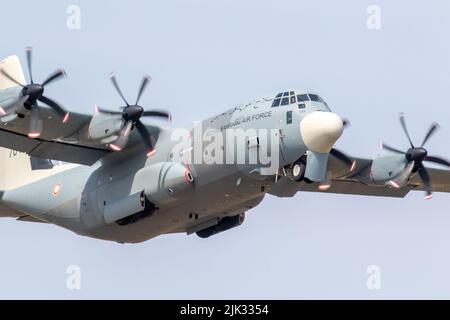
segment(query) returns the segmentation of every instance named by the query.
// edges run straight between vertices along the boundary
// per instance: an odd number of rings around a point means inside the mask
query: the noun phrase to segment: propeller
[[[151,78],[150,76],[146,75],[144,76],[139,89],[136,101],[134,104],[129,104],[119,87],[114,73],[111,73],[110,79],[114,87],[124,102],[125,104],[121,111],[113,111],[102,109],[96,106],[96,111],[100,113],[112,115],[121,115],[124,121],[124,125],[119,134],[119,136],[114,143],[109,144],[110,148],[115,151],[121,151],[127,144],[130,133],[135,126],[147,148],[147,156],[152,156],[155,152],[153,138],[145,126],[141,121],[141,117],[157,117],[166,119],[170,121],[171,120],[171,116],[169,112],[161,110],[153,110],[145,111],[143,107],[139,105],[140,99]]]
[[[337,158],[337,159],[341,161],[349,167],[349,172],[353,172],[356,167],[356,161],[352,159],[344,153],[341,151],[335,148],[333,148],[330,150],[330,154]]]
[[[356,169],[356,161],[352,159],[343,152],[335,148],[330,149],[330,154],[348,166],[349,170],[344,176],[352,172]],[[323,191],[324,191],[328,190],[331,186],[331,182],[328,178],[328,180],[321,183],[320,184],[318,188]],[[342,120],[344,129],[348,129],[351,125],[349,120],[345,118],[345,119]]]
[[[411,147],[405,152],[385,144],[381,143],[382,148],[398,154],[404,155],[407,162],[407,164],[401,173],[393,180],[388,182],[397,189],[406,183],[411,173],[416,173],[417,171],[424,186],[426,194],[425,199],[432,199],[432,190],[431,181],[427,170],[423,163],[425,161],[434,163],[446,166],[450,168],[450,162],[440,157],[434,156],[429,156],[427,150],[424,146],[439,127],[438,123],[433,123],[428,130],[420,146],[416,147],[413,143],[408,131],[403,112],[399,116],[400,123]]]
[[[24,108],[31,114],[30,121],[30,126],[28,136],[31,138],[36,138],[40,136],[42,124],[39,114],[39,107],[37,103],[38,101],[47,105],[60,117],[63,123],[67,122],[69,118],[69,113],[61,106],[53,100],[45,96],[44,93],[45,86],[66,75],[65,71],[62,68],[57,70],[51,74],[40,84],[34,82],[32,71],[32,48],[28,47],[26,50],[26,55],[28,71],[30,80],[29,84],[24,85],[17,80],[4,69],[0,69],[0,72],[11,81],[22,87],[21,96],[15,101],[3,107],[0,107],[0,113],[4,115],[10,114],[14,112],[23,117]]]

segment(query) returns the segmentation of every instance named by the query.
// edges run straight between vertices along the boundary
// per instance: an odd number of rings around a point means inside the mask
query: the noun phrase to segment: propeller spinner
[[[69,118],[69,113],[61,106],[53,100],[44,95],[45,86],[58,79],[67,75],[64,70],[60,69],[48,76],[46,80],[40,84],[34,82],[32,71],[32,48],[28,47],[26,50],[27,65],[29,74],[30,82],[29,84],[24,85],[17,80],[7,72],[1,68],[0,71],[3,75],[13,82],[22,87],[21,96],[15,101],[3,107],[0,107],[0,113],[4,115],[10,114],[14,112],[21,116],[25,110],[31,113],[29,133],[27,135],[31,138],[36,138],[40,136],[41,132],[41,121],[40,121],[38,101],[47,105],[55,111],[60,117],[63,123],[67,122]]]
[[[124,96],[117,82],[115,75],[112,73],[110,76],[111,81],[116,90],[127,106],[122,107],[122,111],[112,111],[103,109],[96,107],[96,112],[113,115],[121,115],[124,121],[124,125],[117,139],[114,143],[109,144],[110,148],[115,151],[121,151],[126,146],[131,130],[136,127],[147,149],[147,156],[153,155],[156,151],[154,148],[153,138],[145,126],[141,121],[141,117],[158,117],[166,119],[170,121],[171,117],[170,113],[166,111],[153,110],[145,111],[143,107],[139,105],[140,99],[151,78],[147,75],[144,76],[139,89],[136,101],[135,103],[130,105]]]
[[[419,176],[423,183],[426,194],[425,199],[432,199],[432,188],[429,174],[426,168],[423,164],[423,161],[426,161],[450,167],[450,162],[440,157],[434,156],[429,156],[427,150],[424,146],[430,138],[436,131],[439,127],[437,123],[433,123],[427,132],[422,143],[418,148],[414,145],[410,137],[406,124],[404,115],[402,112],[399,116],[400,123],[407,138],[410,144],[410,148],[405,152],[385,144],[381,143],[382,148],[398,154],[403,154],[408,163],[396,179],[390,181],[389,183],[394,187],[398,188],[406,183],[411,173],[418,172]]]

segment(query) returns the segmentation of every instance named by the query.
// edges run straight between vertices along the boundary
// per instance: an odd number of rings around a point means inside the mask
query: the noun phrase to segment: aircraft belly
[[[121,243],[135,243],[142,242],[163,234],[175,232],[181,232],[185,231],[192,225],[211,218],[235,215],[246,211],[252,208],[261,202],[265,194],[265,185],[269,185],[270,183],[254,179],[250,177],[244,176],[234,168],[234,173],[220,179],[215,179],[209,183],[195,186],[195,191],[191,197],[185,201],[180,201],[169,207],[162,208],[159,212],[128,225],[123,226],[113,223],[92,228],[89,232],[89,236],[101,239],[115,241]],[[239,185],[235,184],[240,179]]]

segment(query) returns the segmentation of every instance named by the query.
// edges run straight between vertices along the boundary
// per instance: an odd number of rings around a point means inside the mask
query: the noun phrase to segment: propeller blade
[[[414,167],[415,163],[416,162],[412,161],[410,162],[409,162],[398,176],[394,179],[389,181],[389,184],[394,187],[396,188],[400,188],[405,185],[407,181],[411,174]]]
[[[411,148],[414,148],[414,146],[410,137],[406,124],[405,120],[404,115],[403,113],[400,113],[399,118],[400,122],[404,132],[407,137],[410,144]]]
[[[329,153],[344,163],[347,164],[350,169],[349,170],[349,171],[353,171],[355,169],[356,163],[356,162],[349,157],[347,155],[335,148],[332,148]]]
[[[20,98],[12,103],[11,103],[6,106],[2,107],[0,105],[0,113],[4,115],[9,114],[12,112],[10,111],[14,111],[18,105],[22,105],[28,100],[29,96],[27,95],[21,97]]]
[[[153,154],[155,150],[154,151],[153,145],[150,134],[144,124],[139,120],[135,123],[135,125],[136,127],[144,141],[145,144],[148,149],[147,156],[149,156]]]
[[[343,126],[345,129],[351,126],[351,124],[349,120],[347,119],[343,119]]]
[[[100,108],[97,105],[96,107],[96,111],[100,113],[108,114],[113,115],[122,115],[123,113],[119,111],[112,111]]]
[[[112,150],[117,151],[121,151],[126,145],[128,141],[129,135],[131,131],[133,125],[132,121],[127,121],[118,138],[115,142],[109,145]]]
[[[427,200],[432,198],[431,184],[429,176],[427,169],[422,165],[424,164],[420,164],[418,171],[420,177],[423,183],[426,194],[425,199],[427,199]]]
[[[435,132],[439,127],[439,125],[435,122],[434,122],[429,129],[421,145],[422,148],[428,140]]]
[[[26,56],[28,68],[29,75],[31,84],[33,84],[32,67],[32,47],[27,47],[26,50]]]
[[[62,107],[57,103],[51,99],[45,96],[42,96],[38,98],[39,101],[44,103],[51,107],[62,119],[64,124],[66,121],[67,123],[67,121],[69,117],[69,112],[68,112]]]
[[[381,148],[384,149],[397,153],[402,154],[406,154],[406,153],[402,151],[392,147],[382,142],[381,143]]]
[[[444,159],[440,157],[432,156],[428,156],[426,157],[425,157],[424,161],[432,162],[435,163],[450,167],[450,162],[445,159]]]
[[[140,89],[139,89],[136,101],[135,105],[136,104],[137,106],[139,101],[141,97],[141,96],[145,89],[151,79],[151,77],[147,75],[146,74],[143,78],[142,83],[141,81]]]
[[[142,114],[142,116],[148,117],[146,116],[153,117],[159,117],[170,120],[171,116],[170,112],[164,111],[160,111],[154,110],[152,111],[144,111]]]
[[[65,71],[64,69],[61,69],[57,70],[48,77],[42,84],[42,86],[44,86],[48,84],[61,77],[65,77],[66,75]]]
[[[118,84],[114,73],[111,73],[110,76],[111,81],[116,90],[127,106],[129,106],[129,103],[128,103],[120,89]]]
[[[40,136],[42,129],[42,120],[40,119],[39,112],[39,108],[35,104],[31,109],[30,125],[29,130],[28,137],[31,138],[36,138]]]
[[[24,85],[22,84],[11,76],[11,75],[4,70],[2,69],[0,69],[0,72],[11,81],[22,87],[24,87]]]

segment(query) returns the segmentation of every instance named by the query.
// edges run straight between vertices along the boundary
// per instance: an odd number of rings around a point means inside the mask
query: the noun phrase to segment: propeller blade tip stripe
[[[6,115],[6,113],[3,107],[1,105],[0,108],[0,112],[2,115]]]
[[[356,168],[356,162],[354,159],[353,161],[350,168],[350,172],[354,171]]]
[[[433,195],[431,194],[427,195],[423,198],[426,200],[429,200],[433,198]]]
[[[39,132],[30,132],[29,134],[28,132],[28,137],[31,138],[37,138],[39,137],[41,133]]]
[[[61,121],[64,123],[66,123],[69,119],[70,114],[68,111],[64,116],[63,120]]]
[[[123,149],[118,146],[114,144],[110,144],[109,147],[114,151],[120,151]]]
[[[156,153],[156,149],[153,149],[147,152],[147,157],[149,157],[155,154]]]
[[[320,184],[318,188],[318,189],[322,191],[326,191],[326,190],[330,189],[331,185],[332,184],[326,183],[324,184]]]
[[[390,180],[389,182],[389,186],[390,185],[395,188],[398,189],[401,187],[395,182],[396,181]]]

